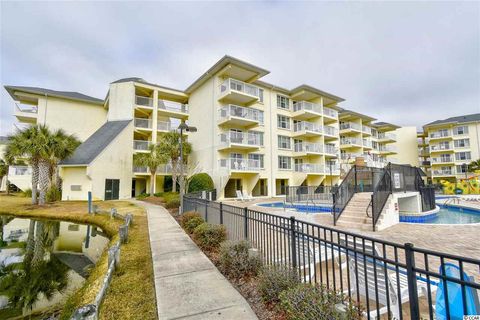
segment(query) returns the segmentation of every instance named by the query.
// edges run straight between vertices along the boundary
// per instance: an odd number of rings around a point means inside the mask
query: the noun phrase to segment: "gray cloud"
[[[480,112],[480,2],[235,2],[1,2],[1,84],[41,86],[53,89],[77,91],[103,98],[111,81],[128,76],[140,76],[152,82],[183,89],[226,53],[258,65],[272,71],[264,80],[286,87],[307,83],[347,99],[343,106],[396,124],[420,126],[433,120],[461,114]],[[11,99],[2,88],[0,112],[0,135],[9,132],[13,123]]]

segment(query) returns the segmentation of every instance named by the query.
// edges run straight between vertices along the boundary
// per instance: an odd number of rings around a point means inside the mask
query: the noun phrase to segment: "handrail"
[[[372,216],[373,232],[380,217],[382,211],[389,197],[392,192],[391,171],[391,163],[388,163],[382,175],[373,190],[371,204],[372,202]]]
[[[373,207],[373,195],[372,193],[371,199],[366,209],[366,216],[368,217],[372,217],[369,214],[369,208],[372,207]],[[372,213],[373,215],[373,212]]]
[[[333,201],[332,210],[333,220],[334,226],[338,220],[344,209],[355,193],[356,185],[356,165],[353,165],[337,189],[332,193]],[[345,199],[342,199],[344,203],[342,207],[338,207],[340,200],[345,194]],[[354,181],[354,188],[353,192],[349,192],[351,185],[353,179]],[[337,214],[337,208],[340,209]]]

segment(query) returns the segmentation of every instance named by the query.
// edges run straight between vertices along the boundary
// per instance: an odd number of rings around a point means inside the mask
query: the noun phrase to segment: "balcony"
[[[257,101],[263,101],[263,97],[261,94],[261,90],[256,86],[249,84],[245,83],[241,81],[229,78],[223,82],[220,86],[220,95],[218,100],[228,102],[242,104],[248,104],[253,103]]]
[[[322,144],[306,142],[299,142],[294,144],[294,152],[297,154],[294,156],[318,155],[320,155],[323,153],[324,147]]]
[[[371,149],[373,148],[372,143],[372,141],[364,139],[363,138],[362,144],[365,149]]]
[[[328,175],[340,175],[340,165],[338,164],[333,164],[331,165],[327,163],[325,166],[325,174]]]
[[[429,140],[444,139],[453,138],[452,136],[452,132],[449,130],[444,131],[442,130],[443,131],[430,132],[429,135]]]
[[[341,159],[343,160],[347,160],[347,161],[351,160],[355,160],[357,157],[361,157],[365,158],[365,155],[361,153],[341,153]]]
[[[294,131],[293,136],[296,137],[310,137],[317,136],[321,135],[323,131],[321,125],[309,122],[304,121],[301,121],[294,123]]]
[[[326,144],[324,150],[325,155],[328,156],[336,157],[338,154],[338,148],[336,146],[332,145]]]
[[[27,166],[9,166],[8,169],[8,173],[9,177],[14,176],[25,176],[30,175],[32,174],[32,170],[31,167]]]
[[[432,175],[435,176],[455,176],[455,170],[452,168],[444,168],[440,169],[433,169],[432,171]]]
[[[221,108],[219,111],[219,125],[230,125],[246,127],[251,126],[259,125],[263,125],[264,121],[264,112],[260,110],[238,106],[230,104]]]
[[[156,173],[158,175],[170,175],[172,171],[172,165],[170,164],[162,164],[157,168]],[[150,171],[148,167],[144,166],[134,166],[132,170],[132,172],[136,175],[150,175]]]
[[[157,121],[157,131],[166,132],[174,131],[177,130],[178,126],[179,125],[173,125],[171,122],[167,121]]]
[[[362,145],[362,140],[358,138],[342,138],[341,137],[340,142],[341,147],[345,148],[352,147],[361,147]]]
[[[454,163],[454,157],[449,155],[450,156],[432,157],[431,160],[432,165],[441,164]]]
[[[453,144],[447,143],[449,144],[442,144],[430,145],[430,153],[441,152],[449,151],[453,152]]]
[[[396,140],[396,135],[392,133],[378,133],[377,138],[379,143],[380,142],[384,142],[382,143],[391,142],[395,142]]]
[[[344,123],[340,123],[340,133],[357,132],[361,132],[362,130],[362,129],[361,125],[356,123],[350,122],[342,122]]]
[[[14,115],[20,122],[25,123],[31,124],[36,123],[38,114],[38,110],[37,106],[21,106],[17,104],[15,104]]]
[[[140,107],[142,108],[153,109],[153,99],[149,97],[135,95],[135,104]]]
[[[365,135],[371,136],[372,134],[372,128],[367,126],[362,126],[362,133]]]
[[[239,132],[229,132],[220,134],[220,143],[219,150],[235,149],[254,150],[259,148],[263,146],[262,136],[258,134]]]
[[[324,117],[329,118],[332,120],[338,120],[338,111],[335,110],[327,107],[323,107],[323,113]],[[324,119],[327,120],[329,119]]]
[[[159,99],[158,102],[158,111],[159,115],[171,117],[180,119],[184,119],[188,118],[189,108],[187,104],[184,104],[172,101],[165,100]]]
[[[321,175],[325,174],[324,165],[319,164],[301,163],[296,163],[295,166],[295,172],[299,172],[308,174],[317,175]]]
[[[380,145],[378,149],[380,153],[380,154],[384,155],[395,154],[397,150],[398,149],[394,146],[388,145]]]
[[[260,160],[250,159],[227,158],[229,159],[220,159],[219,164],[220,168],[226,169],[231,172],[257,173],[262,169],[260,165]]]
[[[151,143],[150,141],[142,140],[134,140],[133,143],[133,149],[136,151],[142,152],[149,151],[149,147]]]
[[[292,117],[295,119],[305,120],[308,119],[321,116],[322,114],[322,107],[321,105],[305,101],[297,101],[293,103],[293,113]]]
[[[152,129],[152,120],[148,118],[135,118],[134,121],[134,125],[136,130],[145,131],[151,131]]]
[[[325,139],[336,139],[338,136],[338,129],[334,127],[326,125],[324,126],[323,127],[323,133],[325,137]]]

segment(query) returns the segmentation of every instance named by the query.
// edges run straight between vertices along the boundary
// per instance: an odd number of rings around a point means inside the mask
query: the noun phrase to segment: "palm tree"
[[[186,141],[186,137],[184,136],[181,137],[179,133],[175,131],[171,131],[162,135],[159,141],[159,148],[162,154],[165,155],[172,166],[172,183],[173,181],[172,190],[174,192],[176,192],[176,186],[179,172],[178,171],[180,165],[184,165],[188,163],[188,155],[191,153],[192,147],[190,143]],[[183,164],[179,164],[180,152],[180,139],[182,139],[183,151]]]
[[[161,151],[158,145],[150,144],[148,148],[149,152],[147,153],[143,153],[135,154],[133,160],[135,166],[146,166],[150,173],[150,195],[153,195],[154,191],[155,175],[157,170],[160,165],[165,163],[167,159],[165,155]]]
[[[4,177],[7,176],[8,172],[8,164],[2,159],[0,159],[0,187]],[[7,187],[7,194],[8,192],[8,185]]]
[[[474,172],[480,170],[480,159],[473,161],[468,165],[468,169],[470,172]]]
[[[58,186],[58,178],[59,180],[58,171],[58,165],[60,161],[65,159],[72,155],[77,147],[80,145],[80,141],[73,135],[70,135],[61,129],[57,129],[59,130],[54,131],[50,138],[49,150],[50,162],[50,182],[51,186],[56,187]]]

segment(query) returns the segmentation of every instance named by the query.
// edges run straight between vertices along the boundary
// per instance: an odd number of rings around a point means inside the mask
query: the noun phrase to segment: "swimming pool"
[[[404,216],[400,215],[400,222],[420,223],[435,224],[465,224],[480,223],[480,211],[474,209],[464,208],[449,206],[439,205],[440,209],[439,211],[426,216],[420,217]]]
[[[332,208],[332,207],[326,204],[319,205],[305,204],[285,204],[285,206],[283,202],[272,202],[268,203],[260,203],[256,205],[258,206],[272,208],[282,209],[285,207],[285,209],[306,213],[330,213]]]

